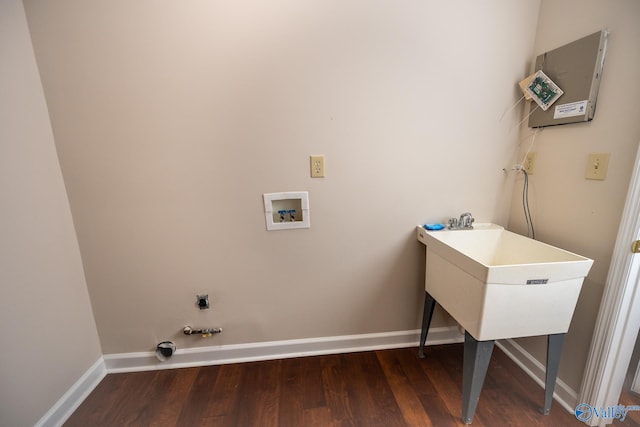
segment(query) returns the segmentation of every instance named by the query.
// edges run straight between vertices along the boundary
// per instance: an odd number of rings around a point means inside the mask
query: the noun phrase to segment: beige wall
[[[530,180],[531,204],[537,238],[594,259],[594,265],[583,289],[565,345],[559,376],[575,390],[579,389],[606,278],[640,136],[640,48],[640,2],[633,0],[617,0],[608,2],[564,0],[542,0],[535,47],[536,55],[560,46],[604,28],[611,30],[595,117],[593,122],[546,128],[536,136],[536,169]],[[587,157],[590,152],[611,152],[606,181],[584,180]],[[525,234],[521,202],[522,180],[515,185],[510,218],[510,227]],[[538,337],[519,341],[541,361],[545,360],[546,342]],[[530,131],[522,133],[522,152],[526,152],[530,139],[523,139]]]
[[[82,254],[92,304],[105,354],[151,350],[160,339],[175,339],[178,348],[415,329],[419,324],[423,295],[423,247],[415,240],[414,227],[419,222],[440,221],[470,209],[479,221],[507,222],[513,181],[501,171],[517,158],[517,111],[501,116],[519,98],[515,84],[530,67],[539,2],[500,0],[456,4],[434,1],[381,2],[361,1],[300,2],[132,1],[26,0],[26,9]],[[303,230],[266,232],[261,194],[282,191],[309,191],[312,228]],[[207,341],[184,338],[180,332],[184,324],[224,327],[226,332]],[[326,179],[309,179],[309,154],[326,154]],[[194,306],[196,293],[209,293],[213,309],[200,313]],[[440,314],[434,327],[448,321]]]
[[[105,354],[149,350],[161,339],[174,338],[181,347],[412,329],[418,325],[422,296],[423,250],[413,237],[413,225],[471,210],[479,220],[497,222],[524,233],[520,201],[521,181],[501,172],[527,148],[527,132],[517,133],[518,111],[501,116],[519,97],[514,84],[529,70],[533,56],[605,27],[612,31],[595,121],[546,129],[537,136],[537,167],[531,181],[532,203],[538,238],[597,260],[584,288],[565,348],[560,377],[578,390],[640,132],[638,122],[639,4],[633,0],[610,3],[543,0],[538,19],[538,1],[448,5],[437,2],[406,2],[402,6],[377,2],[232,2],[131,2],[25,1],[25,5],[102,345]],[[12,55],[2,65],[3,100],[2,193],[6,214],[3,250],[2,327],[19,352],[2,358],[2,383],[16,383],[9,395],[2,394],[2,416],[14,420],[27,415],[3,409],[33,390],[35,378],[12,369],[19,360],[42,366],[41,351],[47,349],[46,369],[56,371],[29,412],[27,424],[41,416],[100,354],[46,112],[19,1],[2,0],[2,24],[11,23],[0,47]],[[261,194],[289,190],[310,191],[312,226],[309,230],[265,232]],[[611,151],[609,175],[604,183],[582,179],[588,152]],[[206,342],[182,339],[178,330],[186,324],[225,326],[224,334]],[[327,156],[327,178],[313,181],[308,176],[308,154]],[[195,293],[210,293],[214,309],[202,313],[194,308]],[[544,360],[544,342],[537,338],[519,341],[540,360]],[[81,335],[87,344],[70,351],[69,340]],[[44,327],[43,340],[30,339],[31,331]],[[435,326],[449,322],[442,313],[434,320]]]
[[[51,128],[22,4],[19,0],[0,0],[0,196],[0,335],[3,341],[0,356],[0,426],[33,426],[56,402],[102,355],[83,273],[79,249],[73,226],[71,214],[55,149]]]

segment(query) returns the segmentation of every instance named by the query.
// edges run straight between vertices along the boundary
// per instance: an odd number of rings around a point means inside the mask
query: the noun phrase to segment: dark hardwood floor
[[[637,409],[640,405],[640,397],[636,395],[627,388],[622,391],[619,401],[619,405],[632,408],[633,409],[628,411],[624,419],[625,420],[614,419],[612,423],[613,426],[640,427],[640,413]]]
[[[417,348],[386,350],[170,370],[108,375],[68,420],[65,426],[273,426],[461,426],[462,343],[428,347],[425,360],[417,358]],[[543,402],[543,390],[496,347],[494,351],[472,426],[584,426],[571,414],[554,402],[550,415],[544,416],[537,411]]]

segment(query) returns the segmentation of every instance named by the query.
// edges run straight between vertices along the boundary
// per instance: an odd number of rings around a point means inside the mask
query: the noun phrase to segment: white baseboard
[[[512,339],[501,340],[496,341],[496,345],[511,359],[520,367],[539,385],[544,389],[546,367]],[[569,412],[573,414],[577,405],[578,393],[560,379],[557,379],[553,396],[556,401]],[[541,393],[541,403],[543,396]]]
[[[418,346],[420,330],[393,332],[317,338],[215,346],[178,350],[167,362],[160,362],[153,352],[126,353],[106,355],[97,360],[35,425],[35,427],[60,427],[108,373],[132,372],[235,363],[265,360],[366,351]],[[544,389],[545,366],[512,339],[496,341],[496,345]],[[430,328],[426,345],[436,345],[464,342],[464,337],[455,325],[450,327]],[[558,378],[553,398],[569,412],[573,414],[577,401],[577,393]]]
[[[55,427],[62,426],[63,424],[94,389],[107,374],[103,358],[101,356],[67,391],[45,414],[33,427]]]
[[[420,330],[405,331],[316,338],[229,345],[224,345],[185,349],[178,349],[168,361],[162,362],[157,359],[154,352],[125,353],[105,355],[104,360],[107,373],[117,373],[190,367],[287,358],[306,356],[321,355],[417,346],[419,341]],[[464,337],[455,325],[450,327],[430,328],[426,345],[433,345],[464,342]]]

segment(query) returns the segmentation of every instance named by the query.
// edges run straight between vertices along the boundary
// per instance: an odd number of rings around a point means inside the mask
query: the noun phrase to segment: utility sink
[[[418,240],[426,245],[426,266],[425,289],[472,337],[479,341],[518,337],[567,333],[584,278],[593,264],[592,260],[553,246],[510,232],[495,224],[475,224],[472,230],[450,230],[428,231],[421,227],[417,227]]]

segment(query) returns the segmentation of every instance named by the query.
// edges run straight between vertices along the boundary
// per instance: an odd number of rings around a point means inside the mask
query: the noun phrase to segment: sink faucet
[[[461,215],[459,221],[459,226],[462,228],[473,228],[473,225],[472,225],[475,220],[470,212],[466,212]]]
[[[469,229],[473,229],[473,225],[472,225],[475,220],[470,212],[467,212],[460,215],[459,219],[454,217],[448,220],[449,225],[448,228],[454,230]]]

